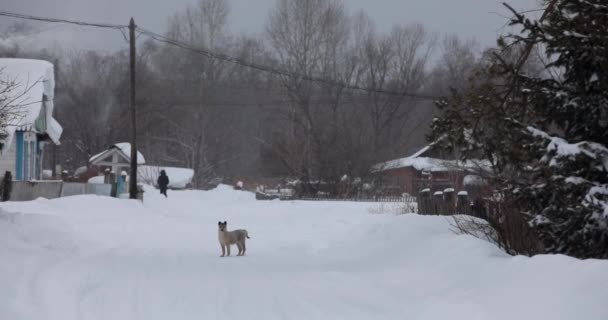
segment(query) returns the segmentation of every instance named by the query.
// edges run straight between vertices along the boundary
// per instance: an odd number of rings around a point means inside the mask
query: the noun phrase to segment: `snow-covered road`
[[[336,202],[307,202],[255,201],[253,195],[222,186],[210,192],[187,191],[170,193],[168,200],[152,192],[147,193],[144,205],[134,201],[87,196],[19,203],[2,203],[0,209],[0,319],[113,319],[266,319],[506,319],[567,319],[608,320],[608,261],[581,261],[562,256],[509,257],[488,243],[466,236],[454,235],[445,217],[427,217],[412,215],[372,214],[375,204]],[[218,220],[227,221],[229,229],[247,228],[251,237],[246,257],[219,258],[221,251],[217,239]]]

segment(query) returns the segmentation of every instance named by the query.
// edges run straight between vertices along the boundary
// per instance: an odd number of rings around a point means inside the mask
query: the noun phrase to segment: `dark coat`
[[[163,172],[162,171],[160,175],[158,178],[157,183],[160,189],[166,189],[169,183],[169,179],[167,175]]]

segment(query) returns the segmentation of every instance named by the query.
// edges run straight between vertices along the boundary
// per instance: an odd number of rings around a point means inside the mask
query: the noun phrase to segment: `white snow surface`
[[[88,195],[49,200],[41,199],[29,202],[7,202],[0,205],[0,319],[47,319],[51,320],[126,319],[390,319],[458,320],[569,319],[608,320],[608,261],[575,259],[558,255],[543,255],[532,258],[508,256],[489,243],[469,236],[454,234],[446,217],[409,215],[369,214],[370,204],[344,202],[256,201],[253,194],[221,186],[211,191],[174,191],[166,199],[149,187],[143,202]],[[216,223],[227,220],[229,229],[246,228],[250,236],[246,257],[220,258]]]
[[[0,81],[15,86],[0,99],[20,115],[14,119],[10,119],[9,124],[6,129],[8,136],[4,144],[10,147],[15,130],[31,130],[43,106],[43,94],[47,96],[46,132],[55,143],[59,145],[59,140],[63,130],[61,126],[52,116],[54,107],[53,103],[55,82],[54,77],[53,65],[49,62],[41,60],[27,59],[0,58]]]

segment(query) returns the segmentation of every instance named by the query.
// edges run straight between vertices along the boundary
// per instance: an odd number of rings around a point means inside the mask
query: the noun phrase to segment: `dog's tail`
[[[250,236],[249,238],[248,233],[249,232],[245,231],[246,238],[249,239],[250,239]]]

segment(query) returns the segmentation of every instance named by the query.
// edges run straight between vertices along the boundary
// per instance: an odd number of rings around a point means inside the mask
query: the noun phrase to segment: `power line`
[[[118,29],[119,30],[124,29],[128,27],[127,25],[119,25],[103,23],[94,23],[88,22],[53,18],[36,16],[17,13],[5,11],[0,11],[0,16],[12,17],[13,18],[29,20],[48,22],[55,23],[61,23],[72,24],[82,26],[86,26],[104,28]]]
[[[216,52],[203,48],[197,48],[181,41],[169,38],[140,27],[136,27],[141,33],[156,41],[174,46],[202,55],[211,59],[219,60],[233,63],[245,67],[258,70],[264,72],[311,82],[323,83],[342,88],[352,90],[383,94],[400,97],[407,97],[425,100],[436,100],[443,97],[429,95],[404,92],[389,91],[389,90],[364,87],[330,79],[306,75],[252,62],[225,54]],[[129,26],[104,23],[93,23],[89,22],[36,16],[4,11],[0,11],[0,16],[4,16],[21,19],[57,23],[63,23],[84,26],[115,29],[120,31],[126,39],[124,31]]]
[[[442,97],[420,94],[416,94],[404,92],[398,92],[381,89],[370,88],[349,84],[335,80],[305,75],[276,68],[252,62],[239,58],[216,52],[203,48],[197,48],[181,41],[169,38],[140,27],[137,29],[143,34],[156,41],[175,46],[201,55],[213,59],[234,63],[242,66],[277,75],[313,82],[323,83],[342,88],[373,93],[378,93],[396,96],[407,97],[429,100],[436,100]]]

